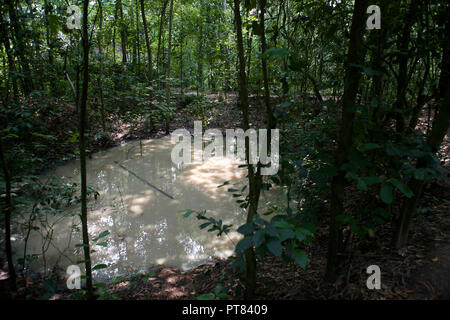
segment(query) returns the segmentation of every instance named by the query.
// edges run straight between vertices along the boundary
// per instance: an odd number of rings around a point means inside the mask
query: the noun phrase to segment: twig
[[[132,175],[142,182],[146,184],[152,188],[166,196],[171,199],[174,200],[174,198],[170,195],[153,185],[144,179],[138,176],[133,172],[130,170],[126,168],[116,161],[113,162],[118,165],[118,166]]]

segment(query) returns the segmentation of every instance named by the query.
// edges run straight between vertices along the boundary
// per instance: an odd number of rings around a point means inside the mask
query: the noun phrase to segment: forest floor
[[[381,232],[377,236],[378,241],[370,238],[362,240],[355,237],[350,238],[345,255],[341,256],[339,276],[334,284],[325,283],[324,276],[326,264],[327,232],[327,219],[326,208],[319,218],[319,225],[312,242],[307,248],[309,263],[305,270],[272,256],[267,257],[258,263],[257,290],[255,298],[260,299],[389,299],[450,299],[450,186],[433,183],[427,186],[421,205],[422,210],[414,220],[408,247],[398,251],[390,249],[390,240],[391,230],[385,227],[374,232]],[[143,272],[126,277],[121,281],[111,282],[105,287],[106,297],[116,297],[126,300],[157,299],[195,299],[199,295],[213,293],[220,283],[225,288],[227,280],[233,282],[233,288],[229,295],[232,300],[237,296],[236,290],[238,285],[231,261],[218,261],[212,264],[205,265],[186,271],[163,266],[153,267]],[[216,95],[206,96],[210,104],[204,115],[208,120],[209,127],[221,129],[239,127],[240,111],[236,106],[236,96],[230,95],[227,103],[219,103]],[[116,118],[111,146],[124,141],[140,138],[156,138],[165,135],[161,129],[149,133],[141,123],[119,122]],[[19,273],[18,282],[20,299],[39,299],[49,292],[46,279],[36,274],[25,279]],[[369,265],[378,265],[382,273],[381,278],[382,286],[380,290],[368,290],[366,284],[369,275],[365,271]],[[171,123],[172,128],[193,128],[193,116],[188,109],[179,109]],[[0,298],[6,297],[7,289],[7,266],[0,248]],[[72,292],[65,289],[65,279],[60,279],[56,289],[48,299],[72,299]],[[250,100],[252,104],[251,115],[259,123],[263,123],[263,114],[255,105],[262,105],[262,97],[253,96]],[[67,132],[67,123],[58,123],[56,119],[51,125],[55,125],[63,132]],[[94,143],[89,147],[93,151],[100,150],[103,146]],[[71,123],[76,122],[76,117],[72,114],[64,119]],[[95,131],[98,124],[92,123],[91,131]]]
[[[422,207],[428,209],[415,218],[408,247],[398,251],[390,249],[390,230],[384,228],[379,238],[384,240],[377,243],[367,240],[353,239],[348,256],[342,256],[339,277],[333,285],[324,280],[326,262],[327,230],[325,216],[319,227],[311,244],[307,249],[310,262],[305,271],[292,263],[288,263],[272,256],[267,256],[263,261],[258,261],[258,269],[256,299],[267,300],[323,300],[327,299],[346,300],[450,299],[450,200],[450,188],[435,184],[429,187],[426,191]],[[152,267],[145,271],[125,277],[121,280],[107,284],[105,298],[114,297],[125,300],[195,299],[200,295],[212,293],[219,284],[225,287],[230,280],[233,284],[233,289],[229,295],[230,299],[236,299],[236,290],[238,283],[231,261],[218,261],[211,264],[203,265],[187,271],[163,266]],[[25,289],[25,279],[19,276],[19,297],[38,299],[49,293],[44,278],[35,275],[26,279],[27,289]],[[381,290],[367,290],[366,283],[368,276],[366,270],[369,265],[378,265],[381,270]],[[58,288],[49,299],[72,299],[72,292],[65,288],[65,279],[61,279]],[[6,265],[4,259],[0,269],[0,285],[6,290]]]

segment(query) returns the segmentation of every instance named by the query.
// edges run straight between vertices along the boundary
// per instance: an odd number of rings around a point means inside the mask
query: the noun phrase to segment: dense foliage
[[[43,215],[53,214],[62,206],[81,203],[83,221],[88,195],[96,195],[82,180],[82,188],[62,186],[55,182],[41,188],[35,175],[60,162],[113,145],[120,126],[131,125],[135,138],[150,137],[162,132],[168,134],[175,129],[174,118],[186,109],[192,121],[198,119],[209,125],[207,94],[215,94],[217,104],[230,104],[239,112],[240,128],[280,128],[281,169],[276,176],[262,177],[259,166],[248,165],[248,186],[241,190],[228,189],[247,212],[247,223],[237,229],[244,237],[236,246],[236,262],[247,299],[254,295],[257,263],[272,254],[306,268],[308,263],[307,249],[319,224],[326,220],[329,236],[326,277],[333,282],[343,266],[338,256],[351,245],[351,238],[375,240],[380,230],[391,230],[393,248],[406,247],[412,222],[418,211],[424,186],[435,181],[449,183],[448,174],[443,165],[449,158],[446,137],[450,123],[450,35],[449,4],[435,0],[381,0],[377,2],[381,10],[381,29],[366,29],[368,1],[310,0],[165,0],[151,1],[137,0],[71,1],[80,8],[80,28],[71,28],[73,12],[67,11],[69,2],[60,0],[6,0],[1,3],[0,66],[1,171],[0,192],[12,291],[16,290],[9,238],[11,219],[17,206],[28,201],[34,203],[31,219],[41,219]],[[268,190],[275,186],[284,187],[287,205],[270,208],[271,220],[263,219],[258,204],[261,189]],[[196,216],[212,231],[225,234],[229,229],[203,212]],[[86,270],[90,278],[89,239],[84,238]],[[19,264],[35,258],[24,255]],[[213,297],[227,297],[219,289]],[[88,297],[92,297],[92,284],[88,284]]]

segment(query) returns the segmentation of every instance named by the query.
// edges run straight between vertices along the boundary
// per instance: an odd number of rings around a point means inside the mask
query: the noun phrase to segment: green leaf
[[[32,134],[34,137],[41,138],[48,140],[50,140],[54,139],[54,137],[50,135],[46,135],[35,132],[32,132]]]
[[[294,249],[293,256],[295,261],[302,269],[306,269],[306,268],[308,261],[308,257],[304,251],[302,250],[296,249],[295,251]]]
[[[345,178],[349,180],[352,179],[358,179],[358,177],[356,173],[352,171],[350,171],[346,173]]]
[[[189,209],[190,210],[188,210],[183,214],[183,218],[188,218],[193,212],[194,214],[194,211]]]
[[[219,283],[216,287],[214,291],[215,295],[218,295],[222,290],[222,284]]]
[[[415,169],[414,172],[414,178],[417,180],[425,180],[426,172],[426,170],[422,168],[418,168],[420,169]]]
[[[273,237],[277,237],[279,235],[279,231],[274,227],[275,226],[271,223],[267,225],[266,229],[266,233],[271,236]]]
[[[268,58],[283,59],[290,55],[291,53],[288,49],[284,48],[270,48],[266,50],[263,55],[264,58]]]
[[[391,183],[408,198],[412,198],[414,195],[414,194],[410,188],[406,185],[400,181],[394,178],[389,179],[391,180],[387,180]]]
[[[229,298],[227,294],[223,293],[219,293],[218,295],[217,293],[217,297],[221,299],[222,300],[228,300]]]
[[[248,235],[253,233],[255,230],[254,224],[248,223],[241,226],[237,229],[238,232],[244,235]]]
[[[288,239],[292,239],[296,237],[296,236],[295,232],[289,229],[282,229],[280,230],[279,231],[279,237],[280,241],[284,241]]]
[[[312,235],[311,231],[307,229],[301,228],[296,230],[296,236],[297,240],[301,241],[302,242],[306,240],[308,236]]]
[[[263,229],[259,229],[261,230],[256,231],[252,238],[253,246],[255,246],[257,248],[261,246],[265,239],[265,233]]]
[[[93,239],[94,242],[98,241],[98,240],[107,236],[111,233],[110,232],[106,230],[107,231],[102,232],[99,236]]]
[[[205,223],[201,225],[200,226],[201,231],[203,229],[204,229],[210,225],[211,225],[211,222],[206,222],[208,223]]]
[[[281,256],[282,252],[282,247],[281,242],[277,239],[273,239],[267,243],[267,247],[270,252],[279,257]]]
[[[107,245],[107,242],[103,242],[95,244],[98,246],[107,247],[108,243]]]
[[[209,293],[207,294],[201,295],[197,297],[197,300],[213,300],[215,299],[215,295],[213,293]]]
[[[392,185],[388,183],[384,183],[381,187],[380,194],[382,201],[387,204],[391,204],[393,201],[393,189]]]
[[[373,150],[380,149],[381,147],[381,146],[375,143],[368,143],[366,144],[361,147],[361,151],[364,152],[370,151]]]
[[[238,253],[243,252],[248,249],[252,246],[252,238],[248,237],[244,237],[236,246],[236,252]]]
[[[227,181],[225,182],[221,185],[218,186],[218,188],[221,188],[222,187],[230,184],[231,183]]]
[[[93,272],[94,270],[98,270],[107,268],[109,267],[105,264],[99,264],[92,268]]]
[[[57,288],[57,282],[54,280],[52,279],[48,279],[50,280],[46,280],[43,285],[44,285],[44,288],[50,293],[55,293]]]
[[[380,183],[383,181],[382,178],[375,176],[370,176],[366,177],[360,178],[369,186]]]
[[[293,225],[284,220],[279,220],[281,221],[276,221],[274,224],[274,225],[276,228],[285,229],[293,229],[294,227]]]
[[[363,179],[357,179],[357,186],[359,190],[366,191],[367,189],[367,185]]]
[[[70,138],[71,139],[67,142],[72,143],[73,143],[77,142],[78,138],[79,138],[80,134],[81,133],[77,132]]]

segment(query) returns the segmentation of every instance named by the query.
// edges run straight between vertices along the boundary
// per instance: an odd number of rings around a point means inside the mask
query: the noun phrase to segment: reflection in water
[[[179,166],[174,165],[171,160],[171,151],[174,145],[168,137],[163,139],[142,141],[142,151],[139,142],[123,145],[95,155],[87,164],[88,184],[100,193],[98,200],[89,203],[89,233],[92,239],[107,229],[112,234],[101,240],[108,243],[106,247],[92,246],[95,251],[92,255],[93,265],[101,263],[109,265],[108,269],[95,271],[93,276],[98,279],[114,277],[131,269],[143,268],[155,264],[163,264],[186,269],[194,267],[215,257],[225,258],[233,254],[234,245],[239,241],[240,235],[234,231],[220,237],[199,229],[199,223],[193,216],[185,220],[179,212],[186,209],[207,210],[207,214],[217,219],[223,219],[225,224],[233,224],[234,230],[245,221],[245,213],[238,206],[226,188],[216,188],[225,181],[233,181],[241,185],[245,175],[244,169],[238,168],[239,162],[233,158],[212,158],[202,164]],[[81,232],[72,229],[74,224],[79,225],[78,216],[68,219],[63,219],[56,224],[53,236],[55,246],[50,246],[46,252],[45,265],[49,267],[57,263],[64,269],[82,259],[82,250],[74,246],[81,241]],[[62,177],[68,182],[79,181],[79,161],[73,161],[57,169],[52,174]],[[29,254],[41,254],[42,239],[38,233],[32,231],[27,250]],[[156,191],[115,164],[115,160],[136,174],[173,197],[174,201]],[[15,242],[17,257],[21,256],[23,251],[23,240]],[[44,268],[42,258],[32,264],[33,269]]]

